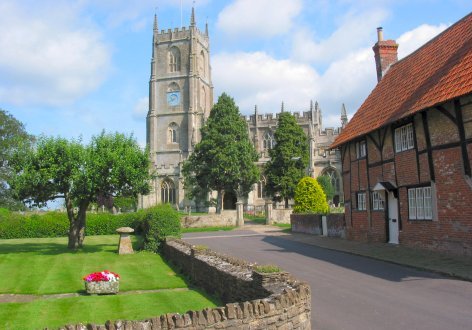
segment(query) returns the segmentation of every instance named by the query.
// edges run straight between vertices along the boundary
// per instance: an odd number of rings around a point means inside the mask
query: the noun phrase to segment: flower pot
[[[85,281],[85,288],[87,293],[90,294],[115,294],[119,292],[119,281],[91,281],[89,282]]]

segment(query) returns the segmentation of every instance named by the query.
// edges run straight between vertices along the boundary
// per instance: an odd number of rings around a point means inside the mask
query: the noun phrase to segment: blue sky
[[[256,103],[260,113],[277,113],[283,100],[288,111],[306,111],[311,100],[318,101],[321,107],[325,127],[338,125],[341,106],[344,102],[350,115],[358,108],[376,84],[375,65],[371,48],[376,41],[376,27],[383,26],[385,39],[396,39],[399,44],[399,57],[404,57],[449,26],[472,11],[472,2],[468,0],[364,0],[195,0],[196,20],[201,30],[208,21],[211,41],[211,61],[215,98],[224,91],[234,97],[243,114],[251,114]],[[181,12],[184,26],[188,26],[193,0],[177,0],[75,0],[0,0],[0,107],[8,111],[25,124],[29,133],[88,139],[102,130],[133,133],[140,144],[144,145],[151,49],[153,16],[157,11],[160,30],[181,26]]]

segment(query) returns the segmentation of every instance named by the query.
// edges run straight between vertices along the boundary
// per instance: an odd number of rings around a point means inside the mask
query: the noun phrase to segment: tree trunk
[[[76,216],[74,213],[72,200],[68,197],[66,197],[66,204],[67,212],[70,224],[69,228],[68,243],[68,248],[75,250],[82,248],[85,235],[86,211],[89,203],[85,201],[81,201],[79,204],[79,208]]]
[[[224,191],[225,190],[219,190],[217,196],[217,200],[216,213],[220,215],[223,209]]]

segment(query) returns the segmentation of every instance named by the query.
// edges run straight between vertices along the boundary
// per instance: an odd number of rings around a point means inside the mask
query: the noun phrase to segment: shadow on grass
[[[67,248],[67,244],[45,242],[43,243],[24,243],[16,244],[2,243],[0,246],[0,254],[21,253],[31,253],[39,255],[48,255],[71,254],[91,253],[100,252],[117,252],[117,244],[115,247],[110,244],[99,244],[87,245],[85,244],[83,248],[76,250],[72,250]]]

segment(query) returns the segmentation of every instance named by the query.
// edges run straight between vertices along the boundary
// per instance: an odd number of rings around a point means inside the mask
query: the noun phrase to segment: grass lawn
[[[67,250],[67,238],[16,239],[0,240],[0,294],[27,294],[84,293],[83,275],[106,269],[120,274],[120,291],[188,288],[184,278],[175,273],[162,259],[159,255],[147,252],[139,252],[132,255],[117,255],[118,234],[107,236],[90,236],[85,238],[85,246],[83,250],[75,252]],[[73,322],[103,322],[108,319],[133,319],[150,317],[169,312],[181,312],[215,306],[216,302],[195,291],[162,291],[164,292],[108,296],[84,296],[56,299],[41,299],[26,303],[0,303],[0,329],[26,329],[46,327],[56,327]]]
[[[281,223],[276,223],[272,225],[282,228],[286,228],[290,229],[291,228],[291,224]]]
[[[64,325],[91,322],[99,324],[103,324],[108,320],[126,319],[131,320],[140,320],[157,316],[164,313],[173,312],[184,313],[189,310],[198,310],[215,305],[201,294],[195,291],[178,291],[176,292],[164,292],[143,294],[123,295],[89,296],[83,296],[70,298],[39,300],[28,303],[6,303],[0,304],[0,329],[43,329],[46,325],[50,328],[58,328]]]

